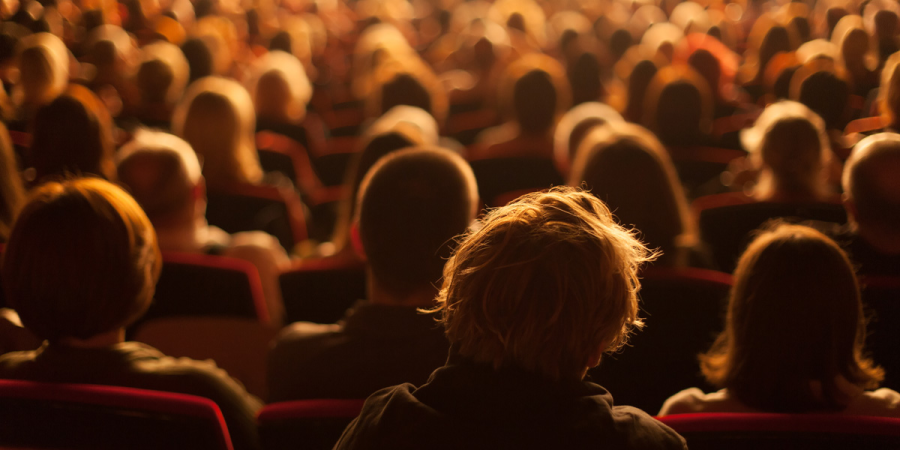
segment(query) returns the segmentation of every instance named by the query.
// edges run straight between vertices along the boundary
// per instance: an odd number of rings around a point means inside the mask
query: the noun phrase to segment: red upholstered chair
[[[366,298],[366,276],[364,262],[352,259],[327,258],[313,261],[306,261],[282,273],[279,278],[285,309],[285,322],[306,321],[318,323],[334,323],[343,317],[346,310],[358,300]]]
[[[0,380],[0,448],[155,449],[231,450],[232,444],[224,419],[217,405],[209,399],[190,395],[121,387],[5,380]]]
[[[153,303],[141,320],[130,329],[136,330],[144,321],[167,317],[207,317],[218,316],[247,318],[256,320],[263,324],[269,324],[269,315],[258,271],[251,263],[240,259],[200,254],[172,252],[163,252],[163,267],[156,289]]]
[[[852,416],[835,414],[769,414],[703,413],[666,416],[658,419],[685,437],[690,450],[724,449],[733,450],[801,450],[890,449],[900,448],[900,419],[879,417]]]
[[[344,429],[360,412],[365,399],[315,399],[273,403],[263,408],[259,413],[257,419],[262,446],[266,450],[303,448],[308,450],[331,449],[340,437]]]

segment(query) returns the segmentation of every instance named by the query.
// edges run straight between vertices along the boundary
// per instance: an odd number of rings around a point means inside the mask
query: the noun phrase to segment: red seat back
[[[121,448],[140,449],[191,449],[232,450],[231,440],[221,412],[213,401],[197,396],[122,387],[6,380],[0,380],[0,447],[53,448],[82,448],[105,449]]]
[[[314,261],[305,261],[299,265],[282,273],[279,277],[279,282],[285,307],[285,321],[288,323],[296,321],[308,321],[318,323],[334,323],[343,317],[346,310],[358,300],[366,298],[366,276],[364,263],[358,260],[331,258]]]

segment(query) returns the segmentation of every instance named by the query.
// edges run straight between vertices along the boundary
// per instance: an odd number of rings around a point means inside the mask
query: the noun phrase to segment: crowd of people
[[[335,448],[586,448],[610,441],[618,448],[686,448],[681,436],[652,417],[697,412],[823,412],[900,418],[900,385],[883,386],[900,356],[867,350],[873,313],[882,330],[892,326],[865,302],[866,280],[900,278],[900,6],[889,0],[746,1],[512,0],[298,0],[243,2],[203,0],[22,0],[0,3],[0,242],[3,254],[0,329],[0,378],[123,386],[200,395],[218,403],[237,449],[259,448],[255,415],[264,404],[314,398],[368,399]],[[270,330],[279,330],[269,349],[264,391],[252,393],[213,362],[171,357],[125,336],[150,307],[166,254],[175,252],[245,260],[258,272]],[[644,316],[639,291],[647,267],[734,273],[721,331],[699,355],[696,370],[716,392],[683,385],[657,411],[614,405],[611,393],[590,380],[607,355],[627,350],[630,335],[662,318]],[[324,262],[365,273],[365,295],[337,323],[293,322],[286,305],[307,300],[282,295],[281,274]],[[267,207],[248,208],[247,197]]]

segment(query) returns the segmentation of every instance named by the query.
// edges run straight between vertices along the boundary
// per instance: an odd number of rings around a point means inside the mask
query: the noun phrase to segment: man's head
[[[39,337],[53,342],[65,338],[87,339],[128,325],[142,315],[150,303],[160,271],[161,259],[155,233],[147,217],[135,201],[121,189],[106,181],[92,177],[61,182],[49,182],[34,190],[14,225],[3,260],[2,273],[4,287],[10,305],[17,310],[25,326]]]
[[[117,171],[120,182],[125,185],[156,227],[164,228],[169,224],[193,219],[195,200],[203,198],[203,181],[200,165],[196,155],[187,142],[173,135],[158,131],[140,130],[132,141],[122,147],[118,155]]]
[[[448,338],[460,355],[496,367],[513,366],[555,379],[581,379],[589,366],[596,365],[602,352],[616,350],[625,344],[632,329],[643,326],[638,314],[637,293],[640,285],[637,275],[640,265],[653,257],[642,243],[615,222],[608,208],[591,193],[563,186],[547,192],[529,194],[487,214],[480,229],[473,231],[462,241],[444,268],[444,284],[437,298]]]
[[[373,276],[384,290],[396,297],[404,297],[437,284],[441,277],[443,266],[452,249],[453,238],[464,232],[474,218],[477,199],[477,189],[474,176],[467,163],[458,155],[447,150],[416,148],[399,151],[384,157],[372,167],[363,181],[358,198],[358,224],[360,240]]]
[[[893,247],[900,247],[900,190],[900,177],[896,177],[900,169],[900,134],[890,133],[881,133],[864,138],[855,146],[843,172],[843,184],[848,212],[862,234],[868,237],[878,236],[882,239],[888,239],[895,243]]]

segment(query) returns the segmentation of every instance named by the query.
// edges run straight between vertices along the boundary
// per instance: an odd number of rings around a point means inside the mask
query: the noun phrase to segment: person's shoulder
[[[380,444],[389,442],[396,448],[400,441],[398,437],[405,435],[405,441],[407,445],[412,436],[420,433],[405,434],[402,430],[410,424],[408,414],[409,408],[418,409],[422,404],[414,397],[415,387],[410,382],[378,390],[368,397],[363,405],[359,415],[347,426],[334,449],[353,449],[382,448]],[[421,415],[422,410],[415,413]]]
[[[720,401],[725,397],[722,391],[706,394],[698,388],[694,387],[676,393],[665,401],[658,415],[659,416],[703,412],[710,402]]]
[[[688,448],[685,441],[680,435],[669,427],[643,411],[630,406],[617,406],[612,408],[612,416],[618,432],[623,435],[624,447],[632,450],[655,449],[676,449],[680,450]]]
[[[302,342],[304,343],[341,332],[342,328],[341,324],[323,324],[308,322],[295,322],[283,328],[277,336],[274,345],[276,348],[280,346],[288,346]]]
[[[874,391],[866,391],[850,404],[844,412],[846,414],[875,416],[890,417],[900,417],[900,393],[889,388],[881,388]]]

